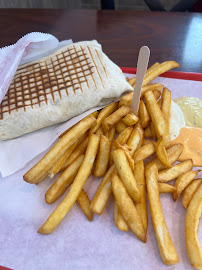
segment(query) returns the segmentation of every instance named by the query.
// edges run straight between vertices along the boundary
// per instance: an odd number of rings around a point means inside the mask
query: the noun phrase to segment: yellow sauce
[[[182,98],[175,99],[174,102],[178,104],[183,112],[186,124],[186,125],[194,127],[202,127],[202,100],[198,98],[194,97],[180,97]]]
[[[172,145],[176,143],[181,143],[184,145],[184,149],[181,155],[178,160],[181,161],[187,160],[188,159],[192,159],[195,167],[196,166],[201,167],[202,165],[202,128],[190,127],[185,127],[180,130],[180,134],[179,135],[176,139],[171,142]]]

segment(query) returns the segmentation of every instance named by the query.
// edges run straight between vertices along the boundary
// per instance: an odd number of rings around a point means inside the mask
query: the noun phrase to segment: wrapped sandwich
[[[6,95],[0,105],[0,140],[5,140],[15,138],[24,134],[32,132],[39,129],[65,121],[86,111],[94,107],[106,105],[121,97],[122,94],[133,90],[126,80],[119,67],[114,64],[102,51],[101,46],[95,41],[87,41],[72,44],[61,48],[48,56],[26,64],[19,66]]]

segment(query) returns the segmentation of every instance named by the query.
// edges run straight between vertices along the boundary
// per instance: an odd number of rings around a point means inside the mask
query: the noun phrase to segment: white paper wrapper
[[[15,73],[20,63],[24,63],[28,62],[32,60],[36,57],[42,54],[46,51],[53,50],[51,49],[57,48],[59,42],[57,38],[49,34],[41,33],[37,32],[33,32],[26,35],[21,38],[14,44],[0,49],[0,61],[1,65],[0,70],[0,104],[3,99],[11,83]]]
[[[184,229],[184,223],[186,211],[183,207],[180,199],[175,203],[172,198],[171,194],[160,194],[163,211],[168,229],[178,254],[180,262],[176,265],[172,266],[165,266],[162,262],[160,257],[148,207],[149,218],[148,223],[147,243],[145,244],[139,241],[131,231],[126,233],[118,230],[113,222],[113,201],[111,197],[102,216],[95,215],[92,223],[88,221],[76,203],[55,231],[50,235],[43,235],[37,234],[37,231],[64,197],[61,198],[52,205],[47,205],[44,198],[45,193],[55,179],[46,179],[38,186],[29,184],[23,181],[23,174],[37,162],[43,155],[43,153],[33,160],[22,170],[15,174],[0,180],[0,265],[18,270],[53,270],[57,269],[86,270],[92,269],[97,270],[107,269],[108,270],[131,270],[138,269],[147,270],[154,269],[185,270],[192,269],[189,262],[185,246]],[[182,96],[194,96],[202,98],[202,93],[200,89],[202,86],[202,82],[197,82],[163,78],[158,78],[154,81],[162,83],[172,91],[172,99]],[[85,185],[85,189],[89,195],[90,199],[92,199],[101,180],[96,178],[90,177]],[[199,228],[199,240],[202,241],[202,225]],[[38,147],[40,142],[33,143],[33,147]]]
[[[34,32],[26,35],[20,39],[13,45],[0,49],[0,63],[6,63],[4,70],[0,74],[0,103],[7,91],[19,64],[23,64],[51,54],[54,51],[64,46],[72,43],[72,39],[59,42],[57,38],[49,34],[39,33]],[[11,175],[21,169],[33,158],[45,150],[56,140],[57,136],[70,126],[72,121],[69,121],[69,122],[59,126],[55,126],[43,129],[20,137],[16,139],[5,141],[0,141],[0,178]],[[38,146],[37,148],[33,145],[38,142]],[[73,121],[80,121],[76,117]],[[7,159],[11,162],[6,162]]]

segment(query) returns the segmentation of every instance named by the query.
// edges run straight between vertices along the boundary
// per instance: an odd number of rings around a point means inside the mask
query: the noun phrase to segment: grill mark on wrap
[[[95,49],[97,55],[100,62],[105,73],[106,77],[108,77],[106,70],[100,58],[98,51]]]
[[[61,52],[46,59],[45,62],[37,62],[27,66],[19,67],[6,95],[0,105],[0,119],[3,119],[4,113],[11,113],[11,111],[18,111],[18,109],[23,108],[25,112],[27,107],[33,108],[33,105],[41,106],[42,101],[47,104],[50,97],[55,103],[55,98],[54,93],[58,92],[61,99],[61,91],[65,90],[68,97],[68,88],[73,88],[74,94],[76,89],[79,89],[78,84],[82,92],[81,83],[86,82],[88,86],[88,76],[92,76],[95,86],[97,87],[92,74],[94,73],[93,68],[93,64],[87,56],[82,47],[77,51],[75,47],[72,48]],[[78,68],[82,67],[82,72],[78,72]],[[71,78],[76,74],[76,80]],[[75,64],[79,64],[79,67],[75,67]],[[60,79],[62,82],[58,83]],[[54,86],[57,88],[53,90]],[[74,66],[71,68],[68,66]],[[71,71],[75,71],[72,74]],[[80,51],[81,55],[78,54]],[[61,74],[56,74],[57,72]],[[67,75],[63,74],[67,73]]]
[[[97,90],[97,86],[94,78],[92,74],[91,77],[93,81],[96,88]],[[82,50],[84,54],[84,50],[82,46],[80,45],[81,50],[82,48]]]
[[[95,62],[91,51],[88,45],[87,47],[90,54],[94,64],[98,74],[103,86],[104,89],[104,85],[101,77],[97,66]]]

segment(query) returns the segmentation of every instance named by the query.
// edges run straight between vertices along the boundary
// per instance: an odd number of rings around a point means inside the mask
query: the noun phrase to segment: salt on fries
[[[138,116],[133,114],[130,107],[133,93],[126,94],[120,100],[105,107],[99,112],[95,112],[89,115],[62,134],[59,141],[55,145],[39,162],[24,175],[24,180],[30,183],[38,184],[47,177],[51,177],[60,172],[60,174],[45,194],[45,199],[48,204],[54,203],[60,196],[66,192],[64,199],[57,207],[38,231],[43,234],[50,234],[60,223],[76,201],[89,221],[93,221],[93,214],[102,215],[111,194],[114,195],[113,217],[114,223],[118,229],[127,232],[130,228],[141,241],[146,242],[147,226],[147,207],[146,192],[148,195],[151,215],[161,257],[165,264],[174,264],[178,262],[178,257],[163,217],[159,196],[162,193],[171,193],[176,201],[182,193],[182,202],[187,211],[185,227],[187,251],[192,265],[197,269],[201,269],[202,262],[200,246],[197,237],[198,224],[201,211],[202,179],[194,179],[199,171],[192,171],[193,163],[191,159],[174,165],[183,151],[183,145],[179,143],[171,146],[169,133],[171,102],[171,92],[160,83],[148,84],[151,80],[171,68],[180,66],[175,61],[169,61],[161,64],[156,63],[147,71],[142,89]],[[100,184],[91,202],[83,187],[88,177],[91,173],[98,177],[103,177]],[[134,87],[136,79],[133,78],[127,81]],[[171,180],[175,180],[173,185],[166,183]],[[143,137],[153,138],[148,140]],[[118,136],[114,136],[117,130]],[[151,161],[147,161],[148,156]]]

